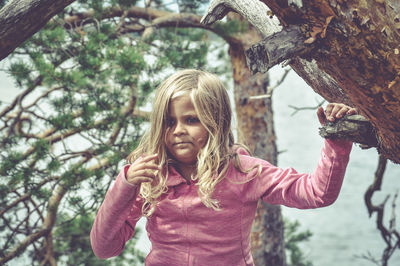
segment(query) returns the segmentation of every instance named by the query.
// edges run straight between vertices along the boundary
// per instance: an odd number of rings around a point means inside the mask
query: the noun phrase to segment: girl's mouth
[[[172,145],[175,145],[187,144],[191,144],[191,142],[177,142]]]

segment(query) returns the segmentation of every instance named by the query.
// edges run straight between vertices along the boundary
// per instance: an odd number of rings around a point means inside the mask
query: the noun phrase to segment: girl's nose
[[[181,135],[186,133],[186,129],[182,123],[177,122],[173,133],[176,135]]]

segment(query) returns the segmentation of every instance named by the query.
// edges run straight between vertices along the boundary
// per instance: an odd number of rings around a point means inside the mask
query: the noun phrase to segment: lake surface
[[[307,258],[313,262],[314,266],[345,266],[350,265],[355,266],[376,265],[371,262],[358,257],[370,253],[377,258],[379,258],[385,246],[375,225],[376,215],[369,218],[363,199],[365,191],[373,180],[378,158],[376,150],[362,150],[354,145],[342,189],[338,199],[334,204],[328,207],[314,210],[300,210],[283,207],[283,215],[290,220],[298,220],[301,224],[301,230],[311,230],[313,235],[310,241],[302,244],[301,246]],[[322,146],[323,140],[318,134],[319,123],[315,111],[301,111],[291,117],[294,110],[287,105],[293,105],[299,107],[305,107],[316,106],[321,99],[295,72],[291,71],[284,83],[273,92],[273,104],[278,150],[283,152],[278,156],[278,166],[283,167],[292,167],[301,172],[312,172],[317,164]],[[389,163],[385,175],[381,193],[373,197],[374,203],[380,203],[387,194],[393,193],[400,188],[400,166]],[[144,232],[145,219],[141,219],[139,225],[143,230],[137,247],[145,252],[149,252],[151,245]],[[400,265],[400,252],[396,251],[388,265]],[[281,67],[272,69],[271,75],[272,79],[282,73]],[[390,215],[392,209],[388,209],[385,214]],[[397,208],[397,217],[400,217],[399,208]]]
[[[363,150],[354,144],[342,189],[338,199],[334,204],[328,207],[314,210],[299,210],[283,207],[283,215],[292,220],[299,220],[302,228],[311,230],[313,235],[310,241],[302,245],[304,252],[316,266],[350,265],[354,266],[375,265],[368,260],[357,258],[368,253],[379,259],[385,246],[379,232],[376,228],[376,215],[369,217],[364,201],[364,193],[372,182],[378,161],[378,155],[376,149]],[[320,99],[293,70],[286,81],[274,93],[273,99],[278,150],[285,150],[278,158],[278,166],[283,167],[293,166],[297,171],[313,171],[319,158],[319,152],[322,146],[322,141],[318,134],[319,123],[315,111],[302,111],[291,117],[293,109],[286,107],[290,104],[301,107],[306,106],[316,106]],[[388,202],[385,219],[387,225],[392,211],[391,206],[393,196],[400,187],[400,166],[388,162],[381,191],[373,196],[373,204],[380,204],[388,193],[392,195]],[[390,260],[388,265],[400,265],[400,250],[397,250]],[[396,215],[400,218],[400,208],[397,207]],[[396,206],[400,206],[398,199]],[[274,70],[279,73],[279,68]]]

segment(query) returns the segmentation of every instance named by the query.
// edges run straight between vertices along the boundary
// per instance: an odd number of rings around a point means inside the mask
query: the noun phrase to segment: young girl
[[[146,259],[146,265],[218,265],[225,266],[254,265],[250,250],[250,232],[259,198],[270,204],[277,204],[304,209],[322,207],[332,204],[338,196],[347,165],[352,143],[338,140],[326,140],[318,166],[312,174],[301,174],[292,169],[280,169],[263,160],[249,156],[245,149],[235,144],[231,128],[231,109],[227,92],[218,78],[207,72],[196,70],[182,70],[171,76],[162,83],[156,93],[154,108],[150,121],[150,127],[137,148],[128,157],[129,164],[124,167],[118,176],[115,183],[108,192],[95,220],[91,233],[91,242],[94,253],[101,259],[119,255],[123,250],[126,242],[133,236],[136,223],[143,216],[147,216],[146,228],[152,247]],[[329,104],[325,112],[320,108],[317,115],[322,123],[326,119],[332,121],[346,114],[354,114],[356,110],[342,104]]]

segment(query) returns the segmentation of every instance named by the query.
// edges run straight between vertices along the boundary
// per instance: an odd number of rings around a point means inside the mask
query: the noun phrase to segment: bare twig
[[[393,255],[394,251],[400,247],[400,237],[399,233],[395,228],[395,210],[396,204],[395,202],[398,196],[398,192],[395,193],[394,198],[392,204],[392,215],[388,228],[384,223],[383,219],[384,217],[385,205],[388,200],[390,196],[388,194],[385,199],[382,203],[378,205],[373,205],[372,200],[373,195],[376,191],[380,191],[387,162],[387,159],[380,155],[377,170],[376,169],[374,180],[365,193],[364,198],[367,209],[370,216],[371,217],[373,213],[377,214],[376,222],[377,228],[380,231],[382,239],[385,241],[386,245],[381,257],[380,262],[382,266],[387,266],[390,258]],[[371,261],[378,261],[375,259],[371,259],[371,256],[365,257],[363,258],[367,258]]]
[[[270,87],[267,87],[267,93],[262,95],[250,96],[249,99],[250,100],[260,99],[271,98],[274,90],[281,85],[286,78],[291,69],[292,68],[286,68],[288,69],[284,69],[284,73],[274,86]]]
[[[293,109],[294,109],[294,112],[290,115],[293,116],[297,113],[297,112],[305,110],[315,110],[322,106],[325,102],[325,100],[323,100],[316,105],[318,106],[308,107],[298,107],[291,105],[288,106]]]

